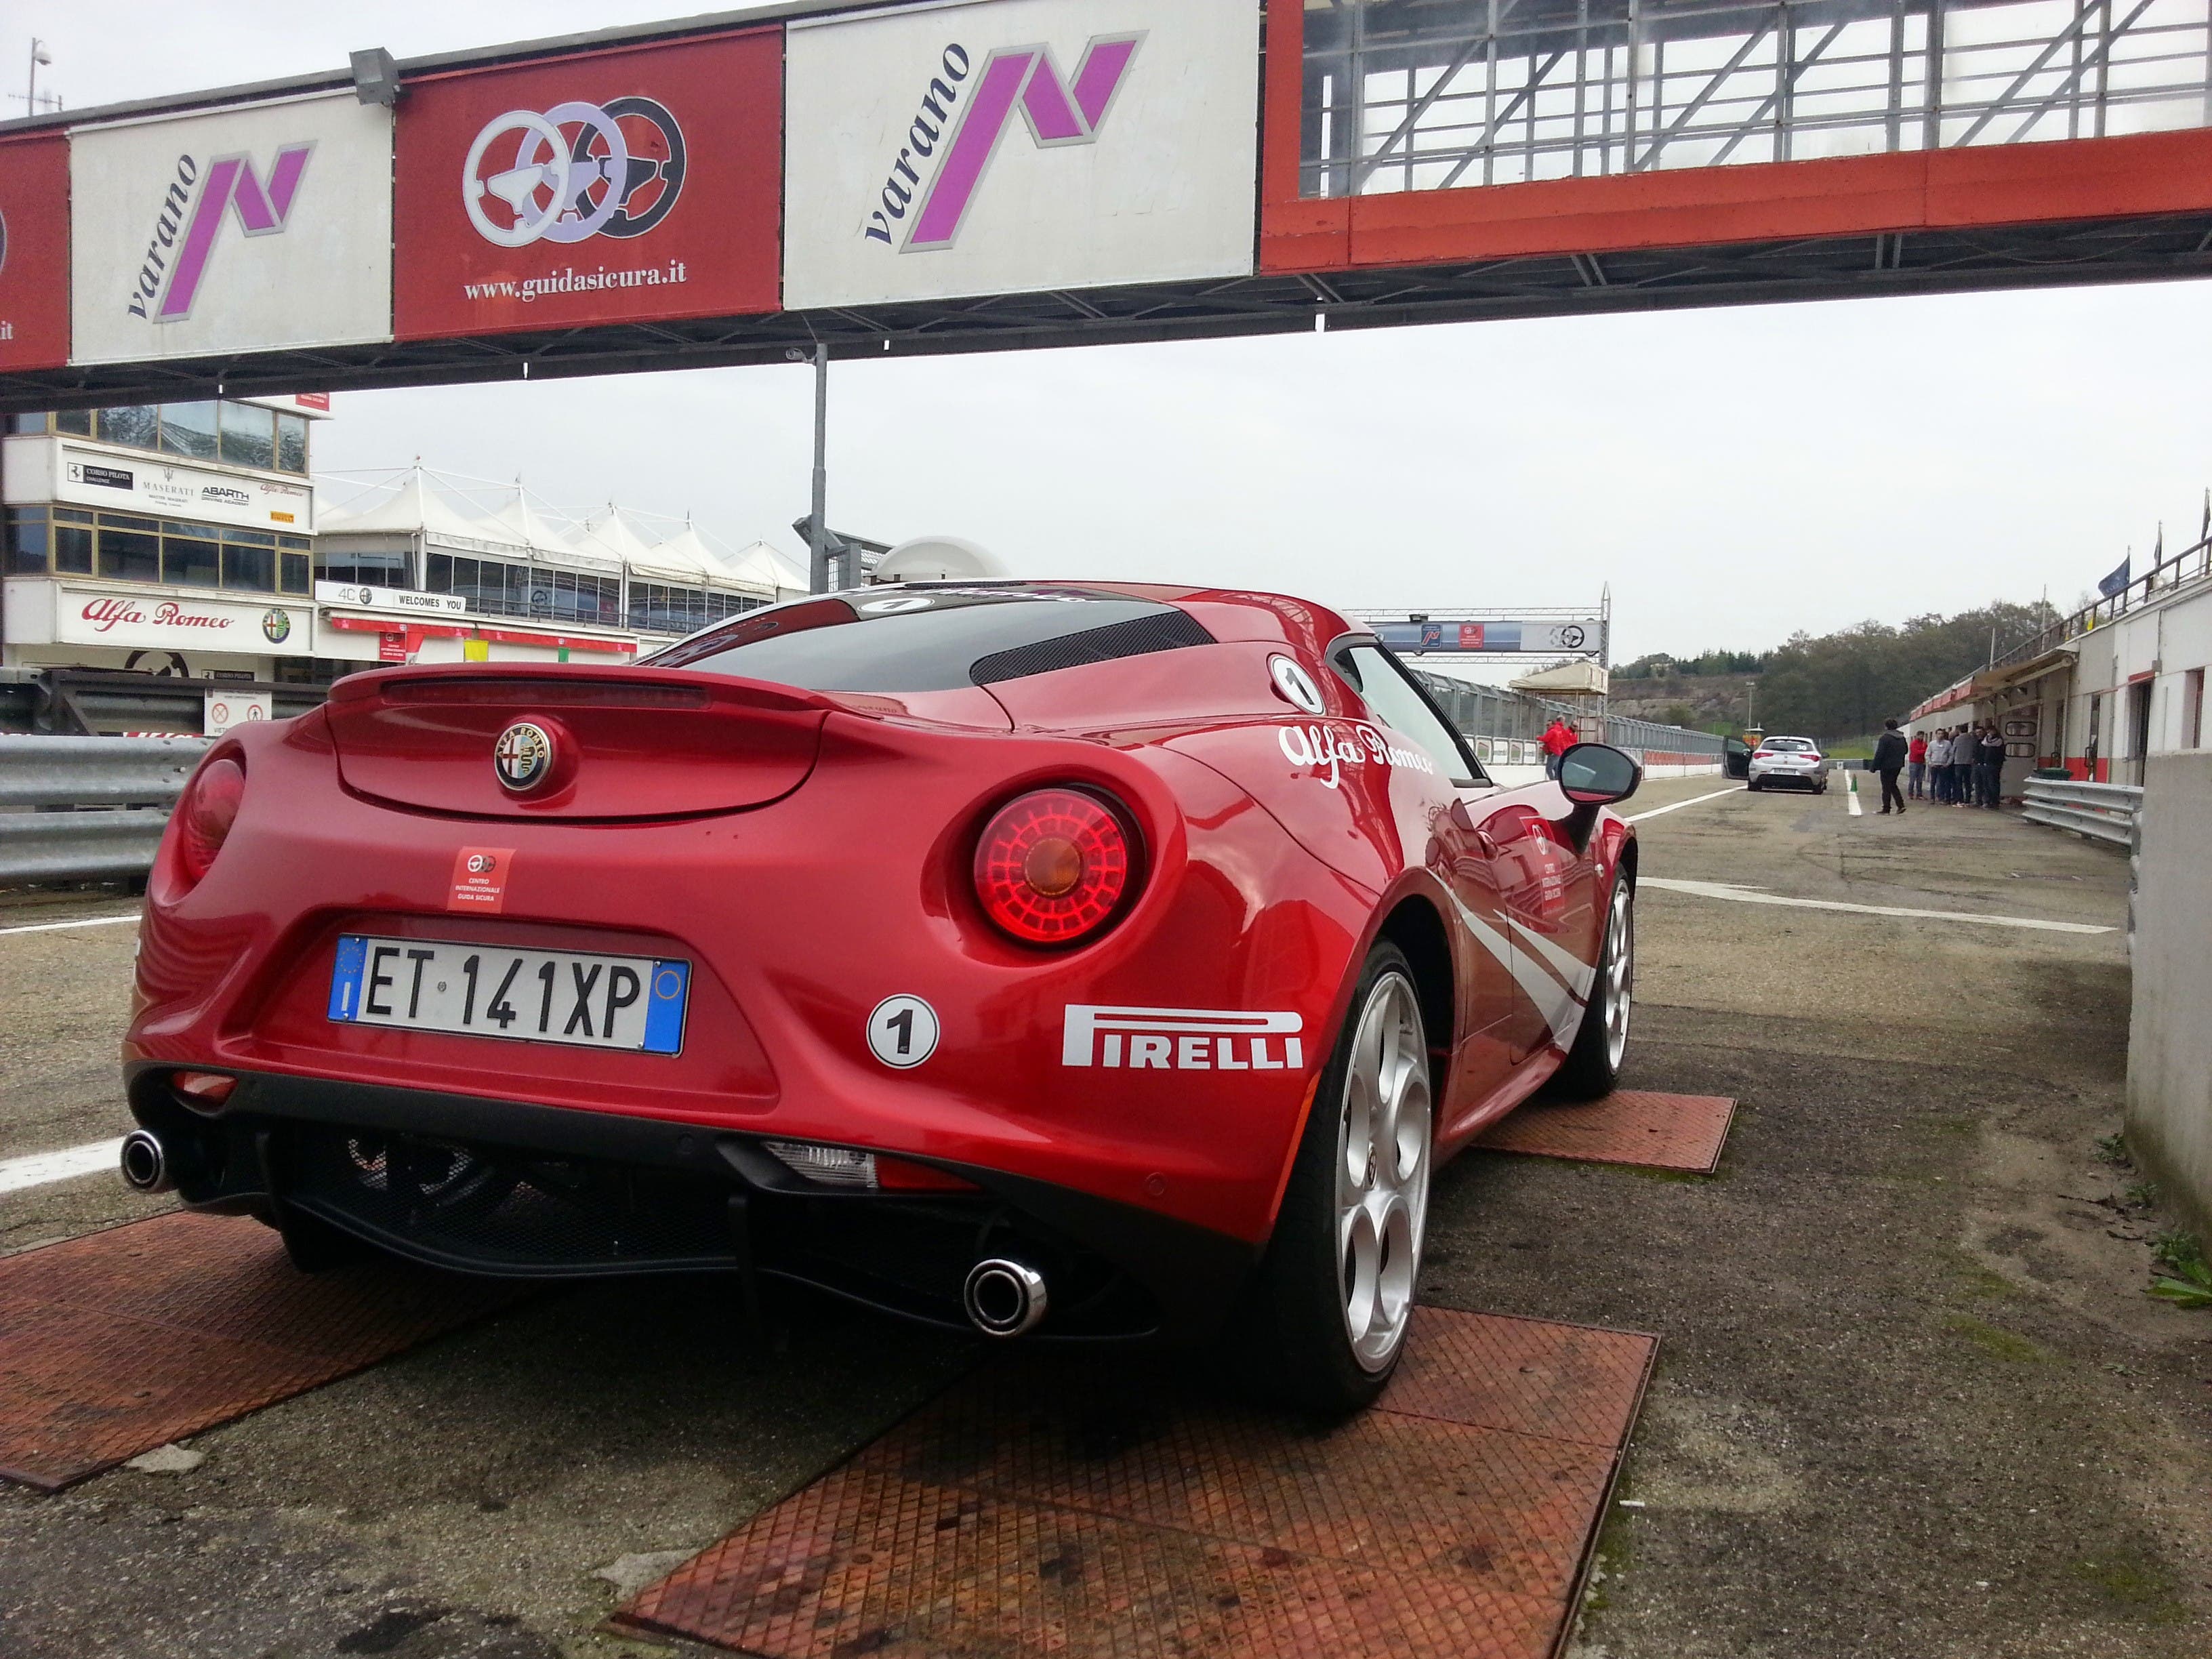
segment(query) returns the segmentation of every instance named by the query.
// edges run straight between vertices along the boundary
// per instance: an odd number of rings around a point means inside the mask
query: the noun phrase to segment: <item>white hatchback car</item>
[[[1830,763],[1814,740],[1801,737],[1771,736],[1764,738],[1748,762],[1747,789],[1753,792],[1772,787],[1798,787],[1825,793],[1829,781]]]

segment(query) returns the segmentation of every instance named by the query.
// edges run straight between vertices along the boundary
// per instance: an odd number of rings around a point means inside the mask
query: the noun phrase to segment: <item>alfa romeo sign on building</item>
[[[410,90],[398,115],[396,197],[398,233],[396,325],[401,337],[775,311],[777,307],[781,31],[769,28],[442,76]]]
[[[246,104],[202,113],[75,129],[70,137],[72,362],[91,363],[389,339],[391,329],[392,137],[389,112],[343,94]]]
[[[1236,276],[1253,269],[1260,13],[1248,0],[1000,0],[790,24],[786,51],[785,306],[793,309]]]

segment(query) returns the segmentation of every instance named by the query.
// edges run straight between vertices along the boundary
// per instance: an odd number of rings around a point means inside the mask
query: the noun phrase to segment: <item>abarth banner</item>
[[[56,135],[0,142],[0,370],[57,368],[67,362],[69,351],[68,139]]]
[[[1236,276],[1253,270],[1260,12],[1249,0],[978,0],[854,19],[791,22],[786,53],[785,303],[791,309]]]
[[[70,139],[73,363],[198,356],[390,338],[391,125],[389,112],[345,93],[233,106],[202,113],[76,129]]]
[[[405,338],[775,311],[779,307],[781,33],[769,29],[459,73],[413,83],[398,117],[396,328]]]

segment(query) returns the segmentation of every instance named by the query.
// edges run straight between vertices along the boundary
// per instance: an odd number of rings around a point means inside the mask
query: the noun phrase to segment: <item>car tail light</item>
[[[187,883],[196,884],[205,876],[230,833],[241,802],[246,774],[236,760],[225,757],[207,763],[193,775],[176,811],[179,831],[178,854]]]
[[[1131,833],[1121,817],[1100,799],[1073,788],[1050,788],[1024,794],[1000,808],[981,831],[974,860],[974,878],[978,899],[993,922],[1013,938],[1035,945],[1071,944],[1096,932],[1110,921],[1130,890],[1133,865]]]

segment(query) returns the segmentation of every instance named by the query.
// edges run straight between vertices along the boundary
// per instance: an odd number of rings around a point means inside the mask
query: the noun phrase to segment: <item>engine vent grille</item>
[[[974,661],[969,676],[975,685],[983,686],[1069,667],[1216,642],[1202,624],[1182,611],[1170,609],[1157,615],[1146,616],[989,654]]]

